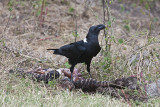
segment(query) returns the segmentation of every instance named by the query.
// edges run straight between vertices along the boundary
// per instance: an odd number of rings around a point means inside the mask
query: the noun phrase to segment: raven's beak
[[[105,25],[101,24],[99,26],[98,24],[98,29],[102,30],[103,29],[105,28]]]

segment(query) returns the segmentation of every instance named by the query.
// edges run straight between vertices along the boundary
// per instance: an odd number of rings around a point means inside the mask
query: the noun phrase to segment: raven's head
[[[100,31],[100,30],[105,29],[105,25],[101,24],[98,25],[90,27],[88,34],[93,34],[98,36],[98,35]]]

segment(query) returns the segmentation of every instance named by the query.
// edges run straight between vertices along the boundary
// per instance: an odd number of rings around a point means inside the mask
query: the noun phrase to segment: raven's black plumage
[[[66,56],[69,60],[69,62],[71,65],[70,72],[71,70],[71,80],[73,81],[72,77],[72,73],[76,64],[79,63],[83,63],[84,61],[87,66],[87,70],[90,75],[90,64],[93,57],[97,55],[100,51],[101,48],[100,48],[98,40],[98,36],[100,31],[101,30],[105,28],[105,25],[101,24],[99,25],[90,27],[89,31],[85,39],[80,41],[79,41],[66,45],[63,46],[58,49],[46,49],[49,50],[53,50],[54,52],[54,54]]]

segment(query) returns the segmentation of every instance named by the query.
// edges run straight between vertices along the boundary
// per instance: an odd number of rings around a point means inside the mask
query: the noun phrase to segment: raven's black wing
[[[84,54],[86,51],[86,47],[84,42],[82,41],[77,41],[79,42],[70,43],[72,44],[65,45],[59,48],[58,51],[59,54],[67,57],[68,58],[77,58]]]

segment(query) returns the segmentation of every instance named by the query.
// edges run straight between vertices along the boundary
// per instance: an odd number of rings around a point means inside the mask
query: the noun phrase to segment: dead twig
[[[75,43],[78,35],[77,32],[77,13],[75,9]],[[75,3],[75,7],[77,7],[76,4],[76,0]]]
[[[47,8],[45,12],[42,10],[44,10],[45,0],[43,0],[42,3],[41,7],[41,11],[38,21],[39,19],[40,27],[40,32],[45,19],[44,15],[48,14],[47,13],[47,9],[48,10]]]

